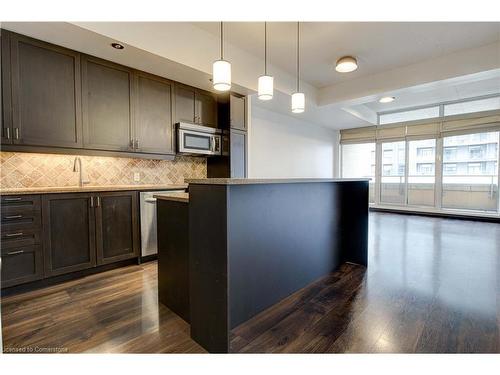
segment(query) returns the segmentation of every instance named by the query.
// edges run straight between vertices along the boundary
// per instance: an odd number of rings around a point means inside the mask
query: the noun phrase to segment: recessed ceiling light
[[[120,50],[124,49],[124,46],[122,44],[116,43],[112,43],[111,46],[116,49]]]
[[[383,97],[379,99],[379,102],[382,103],[389,103],[394,101],[395,99],[395,97],[391,96],[385,96],[387,97]]]
[[[354,57],[350,56],[344,56],[337,60],[335,70],[338,72],[342,73],[346,73],[354,71],[358,68],[357,60]]]

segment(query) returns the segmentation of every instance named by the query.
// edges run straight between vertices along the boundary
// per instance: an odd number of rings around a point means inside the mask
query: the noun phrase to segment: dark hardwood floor
[[[301,290],[233,330],[231,343],[232,351],[240,352],[409,353],[500,353],[500,224],[381,213],[370,213],[369,268],[346,263],[336,272]],[[156,262],[114,270],[47,288],[2,299],[2,317],[4,348],[39,347],[42,351],[151,353],[156,352],[205,352],[189,338],[189,326],[172,312],[157,302]]]
[[[151,262],[141,265],[134,265],[109,271],[35,291],[7,297],[2,299],[2,317],[4,352],[13,352],[18,348],[43,352],[55,352],[134,353],[201,353],[206,352],[189,337],[189,325],[163,305],[158,305],[157,292],[157,269],[156,262]]]

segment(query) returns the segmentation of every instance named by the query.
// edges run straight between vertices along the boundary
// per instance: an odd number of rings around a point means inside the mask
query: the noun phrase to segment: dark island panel
[[[367,253],[368,213],[368,180],[354,181],[316,181],[266,184],[262,182],[254,183],[190,183],[190,267],[191,337],[210,352],[229,352],[228,338],[231,329],[242,323],[296,291],[336,269],[343,262],[354,262],[366,265]]]
[[[167,200],[157,199],[157,218],[159,231],[157,231],[158,251],[158,294],[159,302],[163,304],[173,311],[188,323],[190,320],[189,291],[189,237],[188,228],[189,224],[188,207],[188,203],[172,200]]]
[[[349,262],[368,266],[368,228],[369,200],[369,184],[367,180],[366,182],[345,182],[338,184],[339,188],[341,209],[341,241],[342,246],[343,262]]]
[[[229,341],[227,283],[227,203],[226,186],[208,185],[189,185],[189,202],[190,264],[190,299],[191,337],[210,352],[219,353],[228,353]]]
[[[229,279],[230,327],[233,328],[296,291],[334,270],[341,264],[344,258],[341,243],[342,219],[342,184],[324,182],[326,183],[238,185],[229,185],[229,214],[228,247],[230,275]]]

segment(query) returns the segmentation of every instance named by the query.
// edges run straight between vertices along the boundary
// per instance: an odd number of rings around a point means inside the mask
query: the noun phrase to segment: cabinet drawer
[[[17,196],[1,196],[2,215],[15,212],[39,211],[41,203],[39,195],[21,195]]]
[[[15,248],[35,245],[41,243],[40,237],[41,233],[40,229],[36,228],[30,228],[19,230],[6,230],[2,228],[1,240],[2,254],[6,252],[3,250],[9,250]]]
[[[26,212],[20,211],[6,212],[2,209],[1,220],[1,225],[2,231],[12,231],[24,229],[32,229],[41,227],[41,215],[40,211]]]
[[[2,257],[2,269],[1,271],[2,287],[8,287],[24,283],[41,279],[43,277],[42,256],[41,248],[38,246],[33,246],[18,248],[3,252]]]

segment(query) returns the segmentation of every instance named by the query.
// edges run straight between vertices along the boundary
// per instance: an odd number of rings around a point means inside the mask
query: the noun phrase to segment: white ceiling
[[[268,24],[270,71],[275,77],[275,99],[269,102],[255,101],[257,105],[332,129],[350,128],[373,124],[377,111],[394,109],[487,94],[500,91],[500,23],[344,23],[326,22],[302,24],[301,73],[301,90],[306,93],[306,111],[298,116],[290,113],[290,94],[295,88],[295,23],[273,23]],[[212,63],[218,56],[219,34],[218,23],[162,22],[3,22],[1,27],[188,84],[209,89]],[[244,94],[256,93],[257,78],[263,72],[263,23],[225,23],[226,57],[232,63],[233,89]],[[339,74],[332,68],[337,57],[350,54],[357,56],[360,68],[355,73]],[[382,107],[377,101],[381,95],[395,95],[398,100]],[[119,52],[110,47],[112,41],[119,41],[127,47]]]
[[[384,104],[376,100],[363,104],[375,112],[380,112],[396,110],[402,108],[421,106],[450,101],[458,101],[476,97],[500,93],[500,68],[498,70],[480,74],[474,74],[469,77],[465,77],[445,85],[438,85],[419,89],[417,88],[402,90],[398,93],[394,102]]]
[[[449,54],[456,51],[489,44],[500,40],[500,23],[487,23],[469,22],[465,23],[370,22],[306,22],[300,24],[301,55],[301,78],[315,87],[320,88],[340,82],[397,68]],[[267,26],[268,34],[268,58],[271,64],[292,74],[296,73],[296,23],[286,22],[269,22]],[[261,58],[264,56],[264,22],[229,22],[224,24],[224,35],[227,42]],[[357,71],[347,74],[338,73],[333,69],[337,59],[346,55],[357,57],[359,66]],[[220,28],[217,22],[195,22],[194,25],[218,37]],[[230,60],[232,50],[228,47],[225,53]]]

